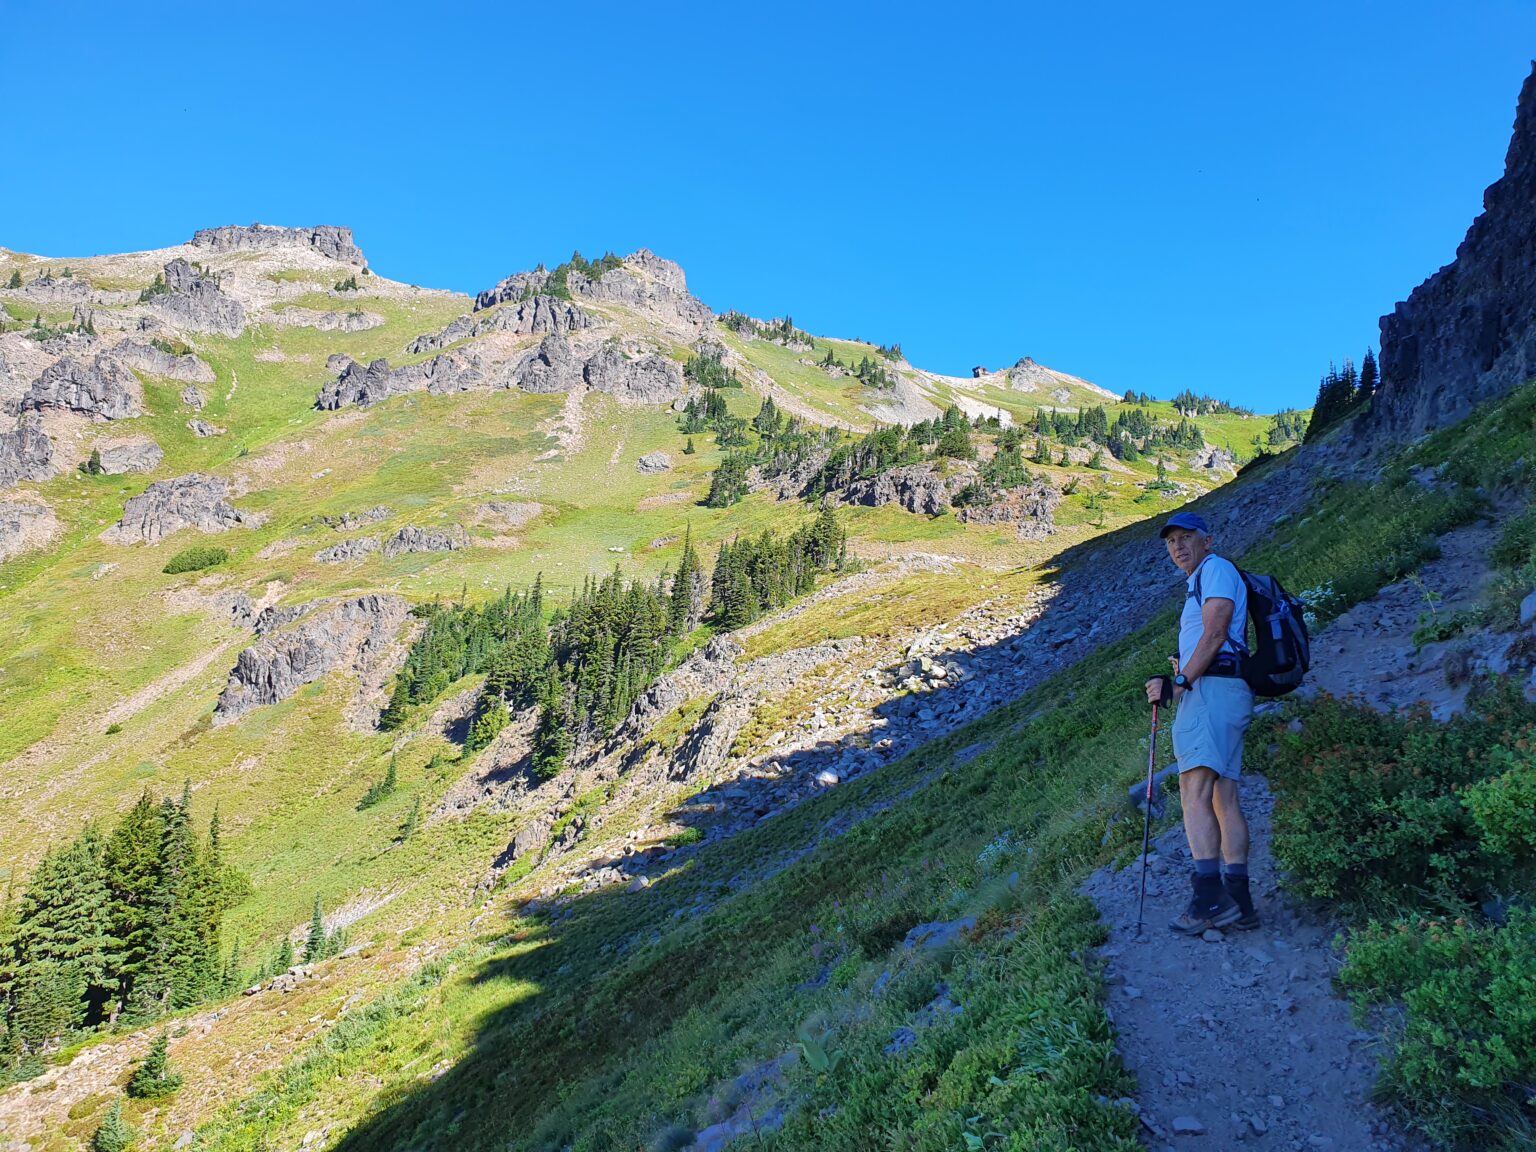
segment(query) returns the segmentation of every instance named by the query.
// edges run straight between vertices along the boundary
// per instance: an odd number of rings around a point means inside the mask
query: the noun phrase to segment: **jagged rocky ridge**
[[[224,293],[215,280],[199,273],[184,259],[178,257],[164,266],[164,277],[167,291],[150,297],[149,306],[172,327],[185,330],[210,332],[231,337],[239,336],[245,329],[245,310],[240,301]]]
[[[537,295],[490,313],[477,321],[469,315],[460,316],[439,332],[420,335],[407,345],[405,352],[412,355],[441,350],[457,342],[497,332],[519,335],[544,334],[556,332],[574,332],[593,327],[597,322],[592,316],[573,303],[542,295]]]
[[[616,304],[667,318],[683,326],[703,331],[714,318],[711,310],[687,290],[685,273],[676,263],[663,259],[646,249],[640,249],[624,259],[622,267],[610,269],[594,280],[574,268],[567,271],[566,288],[573,299]],[[474,309],[480,311],[539,293],[548,283],[551,273],[541,265],[533,271],[515,273],[477,296]]]
[[[190,245],[216,252],[224,252],[247,249],[275,249],[291,247],[306,248],[338,262],[364,267],[367,262],[362,252],[354,242],[352,230],[347,227],[324,225],[308,228],[281,227],[254,223],[249,226],[226,226],[197,230]]]
[[[322,608],[312,605],[300,606],[297,618],[258,619],[259,640],[241,652],[215,708],[214,724],[228,723],[258,706],[283,701],[303,686],[338,668],[362,670],[389,648],[408,616],[407,602],[396,596],[368,595]]]
[[[1452,262],[1433,274],[1381,321],[1381,386],[1362,431],[1374,444],[1396,443],[1461,419],[1479,402],[1503,394],[1536,376],[1536,158],[1536,66],[1520,93],[1503,177],[1485,190],[1483,213],[1473,221]]]
[[[53,450],[52,440],[43,432],[35,417],[22,419],[14,430],[0,434],[0,489],[24,481],[39,481],[48,479],[55,472],[52,464]]]

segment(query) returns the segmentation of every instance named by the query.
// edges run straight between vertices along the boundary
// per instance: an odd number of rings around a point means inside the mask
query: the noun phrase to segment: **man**
[[[1171,560],[1186,576],[1186,598],[1179,624],[1179,650],[1174,665],[1173,693],[1177,708],[1172,730],[1186,835],[1194,862],[1193,896],[1186,910],[1169,924],[1177,932],[1195,936],[1215,927],[1257,928],[1260,920],[1251,900],[1247,871],[1249,837],[1238,794],[1244,735],[1252,718],[1253,694],[1241,675],[1239,653],[1246,652],[1246,589],[1235,565],[1213,552],[1210,528],[1200,515],[1184,511],[1171,516],[1160,531]],[[1156,703],[1163,695],[1165,676],[1146,681],[1147,701]]]

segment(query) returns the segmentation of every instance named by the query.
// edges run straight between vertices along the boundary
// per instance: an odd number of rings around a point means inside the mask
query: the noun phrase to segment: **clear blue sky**
[[[1109,386],[1169,395],[1186,385],[1265,409],[1310,402],[1325,366],[1375,343],[1377,317],[1453,255],[1486,186],[1500,175],[1517,93],[1536,49],[1536,3],[1505,0],[1299,4],[902,5],[422,4],[63,4],[0,1],[0,77],[7,92],[0,187],[0,246],[58,256],[165,247],[205,225],[346,223],[378,271],[395,279],[473,292],[536,262],[647,246],[685,266],[693,290],[715,309],[784,314],[815,333],[900,342],[915,364],[953,373],[1026,355]]]

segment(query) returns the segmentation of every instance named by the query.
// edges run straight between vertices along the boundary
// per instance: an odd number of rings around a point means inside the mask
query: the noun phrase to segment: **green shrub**
[[[122,1118],[122,1102],[116,1100],[105,1118],[92,1136],[91,1145],[92,1152],[126,1152],[133,1144],[137,1136],[136,1131]]]
[[[1505,811],[1531,785],[1511,765],[1507,748],[1525,755],[1536,739],[1536,708],[1525,701],[1516,685],[1506,682],[1473,701],[1467,714],[1440,725],[1422,707],[1399,718],[1383,715],[1365,706],[1324,697],[1305,711],[1299,734],[1276,726],[1267,733],[1277,746],[1268,774],[1276,792],[1274,853],[1294,889],[1310,898],[1338,901],[1358,911],[1402,910],[1423,903],[1445,910],[1470,908],[1502,884],[1513,864],[1503,845],[1516,843],[1525,826]],[[1502,786],[1492,780],[1511,776]]]
[[[1503,926],[1434,919],[1416,915],[1385,926],[1373,924],[1354,936],[1339,978],[1362,1014],[1386,1000],[1401,1002],[1401,1023],[1395,1031],[1396,1050],[1385,1066],[1381,1084],[1417,1126],[1433,1138],[1451,1146],[1482,1149],[1530,1148],[1536,1133],[1536,1115],[1532,1112],[1531,1086],[1536,1083],[1536,914],[1516,909]]]
[[[1488,756],[1488,766],[1499,773],[1474,784],[1463,792],[1462,800],[1470,814],[1484,848],[1490,853],[1518,865],[1536,860],[1536,765],[1527,741],[1526,747],[1496,748]]]
[[[227,550],[219,547],[195,546],[176,553],[162,570],[166,574],[178,574],[206,569],[225,562],[229,556]]]
[[[128,1096],[140,1099],[159,1099],[173,1094],[183,1084],[183,1078],[170,1067],[168,1057],[168,1035],[162,1032],[153,1042],[143,1061],[135,1069],[126,1086]]]

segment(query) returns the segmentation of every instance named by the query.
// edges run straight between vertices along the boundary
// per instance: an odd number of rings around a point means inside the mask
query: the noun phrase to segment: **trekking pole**
[[[1144,830],[1140,890],[1136,936],[1140,936],[1143,924],[1147,867],[1150,839],[1150,827],[1153,799],[1159,703],[1171,701],[1171,685],[1166,677],[1159,677],[1162,687],[1160,701],[1153,702],[1144,811]]]

